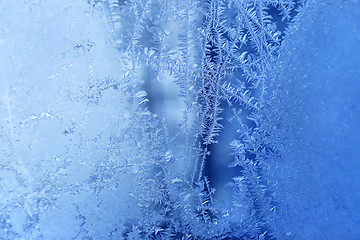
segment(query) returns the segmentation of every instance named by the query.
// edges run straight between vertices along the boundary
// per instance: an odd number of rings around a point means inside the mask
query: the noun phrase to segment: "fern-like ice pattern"
[[[360,1],[354,0],[91,0],[18,1],[0,0],[0,159],[0,239],[246,239],[280,240],[337,239],[360,239],[360,234],[360,151],[360,57]]]

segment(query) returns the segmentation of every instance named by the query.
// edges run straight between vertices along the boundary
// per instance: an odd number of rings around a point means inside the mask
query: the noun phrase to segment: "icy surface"
[[[206,1],[114,0],[36,0],[24,1],[0,0],[0,239],[257,239],[298,240],[321,239],[348,240],[360,238],[360,51],[360,3],[356,0],[315,1],[271,0],[210,0]]]
[[[1,1],[0,16],[0,53],[1,90],[0,113],[1,117],[0,140],[0,239],[84,239],[88,237],[99,239],[120,236],[124,224],[122,216],[134,217],[138,215],[138,208],[129,193],[135,191],[137,187],[136,169],[132,168],[131,161],[135,156],[137,145],[133,140],[136,110],[131,109],[131,102],[127,93],[116,89],[126,89],[119,66],[119,56],[110,41],[110,29],[106,18],[100,7],[90,5],[85,1]]]
[[[286,206],[280,225],[296,239],[357,239],[360,235],[360,129],[360,59],[359,55],[360,45],[359,5],[349,1],[335,1],[339,4],[320,1],[309,9],[310,13],[299,21],[299,30],[288,36],[279,65],[279,76],[275,82],[278,86],[273,103],[277,113],[279,126],[274,132],[279,137],[283,156],[278,162],[278,171],[274,173],[277,184],[276,191],[281,200],[281,205]]]

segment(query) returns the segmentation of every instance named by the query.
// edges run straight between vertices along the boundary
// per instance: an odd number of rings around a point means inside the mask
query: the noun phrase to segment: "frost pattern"
[[[360,99],[360,87],[358,83],[360,59],[352,53],[359,49],[359,4],[357,0],[315,1],[277,0],[168,0],[129,0],[5,1],[0,6],[0,26],[7,26],[0,31],[0,94],[0,199],[0,239],[355,239],[360,233],[358,180],[359,172],[358,156],[360,111],[356,104]]]

